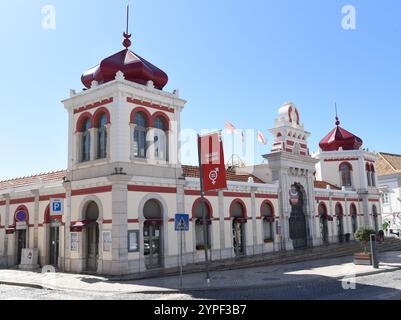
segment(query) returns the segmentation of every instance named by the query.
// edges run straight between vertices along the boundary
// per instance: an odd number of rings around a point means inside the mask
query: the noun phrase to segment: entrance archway
[[[59,252],[60,238],[60,223],[63,217],[59,216],[55,216],[51,217],[50,214],[50,205],[48,205],[46,209],[44,217],[44,221],[47,226],[48,238],[48,264],[57,267],[58,265]]]
[[[96,202],[91,201],[85,206],[83,218],[84,218],[86,247],[85,249],[86,257],[86,271],[92,272],[96,272],[98,268],[99,250],[99,226],[97,222],[99,218],[99,208]]]
[[[162,230],[163,222],[163,213],[161,204],[156,199],[151,199],[146,202],[143,208],[143,213],[145,220],[143,230],[144,244],[144,248],[145,264],[147,269],[151,269],[160,268],[162,265],[162,252],[163,234]]]
[[[230,207],[230,215],[232,219],[233,217],[232,224],[232,229],[233,241],[234,253],[237,257],[245,255],[246,247],[246,238],[245,229],[247,221],[247,214],[245,204],[240,200],[238,199],[233,201]]]
[[[21,263],[22,254],[22,250],[27,248],[27,230],[29,218],[29,214],[28,209],[24,206],[19,206],[16,211],[14,217],[14,222],[17,228],[16,233],[16,239],[17,243],[16,247],[17,251],[17,264]]]
[[[307,203],[306,198],[306,194],[303,187],[300,184],[296,183],[291,186],[290,195],[291,215],[289,221],[290,237],[293,243],[294,250],[307,248],[307,223],[305,214],[306,210]]]
[[[336,218],[337,224],[338,236],[338,240],[340,243],[344,242],[344,227],[343,218],[344,214],[342,205],[339,203],[337,203],[335,209]]]
[[[329,243],[328,236],[328,213],[326,205],[324,203],[320,203],[318,209],[319,216],[320,220],[320,226],[323,244],[327,244]]]

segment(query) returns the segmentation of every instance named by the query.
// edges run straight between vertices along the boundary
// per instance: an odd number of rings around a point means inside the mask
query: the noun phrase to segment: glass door
[[[144,225],[144,246],[145,264],[148,269],[161,268],[161,225]]]
[[[51,227],[50,230],[50,265],[56,266],[58,265],[59,249],[59,227]]]

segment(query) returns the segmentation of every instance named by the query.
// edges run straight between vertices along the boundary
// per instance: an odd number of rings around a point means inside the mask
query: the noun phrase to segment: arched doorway
[[[247,216],[245,204],[240,200],[234,200],[230,207],[230,215],[232,219],[232,227],[233,243],[234,253],[236,257],[245,255],[246,247],[245,229],[245,225],[247,221]]]
[[[343,208],[341,204],[339,203],[337,203],[335,209],[336,219],[337,223],[338,237],[340,243],[344,242],[344,228],[343,217],[344,213],[343,212]]]
[[[318,209],[319,216],[320,220],[320,225],[321,233],[323,244],[327,244],[329,243],[328,236],[328,213],[326,205],[324,203],[320,203]]]
[[[147,269],[151,269],[160,268],[162,265],[162,241],[163,237],[162,233],[163,219],[162,205],[156,200],[153,199],[146,202],[143,209],[143,213],[145,220],[143,230],[144,244],[144,248],[145,264]]]
[[[374,228],[376,232],[376,234],[379,230],[378,215],[378,211],[376,205],[373,205],[372,208],[372,212]]]
[[[57,267],[58,265],[59,252],[60,238],[60,222],[63,218],[60,216],[50,216],[50,205],[48,205],[45,212],[45,217],[44,221],[48,226],[47,232],[49,232],[48,245],[48,255],[49,263],[47,264]]]
[[[305,213],[307,204],[305,191],[303,187],[300,184],[296,183],[291,186],[290,195],[291,215],[289,221],[290,237],[293,242],[293,246],[295,250],[299,249],[303,249],[307,247],[307,229]]]
[[[210,229],[212,222],[212,207],[209,201],[205,198],[205,212],[206,220],[203,219],[202,206],[201,199],[197,199],[194,203],[192,211],[192,216],[195,222],[195,236],[196,250],[204,250],[206,246],[211,250],[211,234]],[[206,240],[205,242],[204,229],[205,224],[206,226]]]
[[[17,230],[16,229],[17,253],[17,264],[21,263],[22,254],[22,250],[27,248],[27,239],[28,241],[27,233],[29,217],[29,213],[27,208],[24,206],[19,206],[16,211],[15,214],[14,219]]]
[[[84,213],[84,218],[86,246],[86,271],[96,272],[98,268],[99,250],[99,226],[97,222],[99,218],[99,208],[95,201],[90,201],[86,206]]]
[[[351,222],[353,235],[355,235],[356,232],[358,227],[357,216],[357,209],[355,205],[356,204],[351,204],[350,208]]]

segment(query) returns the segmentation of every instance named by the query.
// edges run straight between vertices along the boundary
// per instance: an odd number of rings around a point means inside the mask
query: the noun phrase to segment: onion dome
[[[331,131],[327,136],[322,139],[319,145],[322,151],[336,151],[342,148],[342,150],[359,150],[364,142],[358,137],[344,129],[340,127],[340,122],[338,117],[336,117],[336,128]]]
[[[125,31],[123,44],[125,49],[105,59],[97,66],[88,70],[82,75],[81,80],[85,87],[89,89],[92,85],[92,82],[95,81],[99,84],[103,84],[115,80],[117,71],[121,71],[123,73],[126,80],[145,85],[147,85],[148,81],[152,81],[155,88],[162,90],[168,82],[168,77],[166,73],[155,66],[130,50],[128,49],[131,45],[131,34]]]

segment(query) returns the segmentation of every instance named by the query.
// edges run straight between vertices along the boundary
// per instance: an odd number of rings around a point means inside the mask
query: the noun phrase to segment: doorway
[[[245,228],[244,227],[244,223],[235,218],[233,221],[232,225],[233,235],[233,240],[234,252],[236,257],[243,256],[245,253],[244,247],[245,243],[244,238],[244,232]]]
[[[97,223],[94,223],[86,227],[87,239],[87,271],[96,272],[98,268],[99,248],[99,229]]]
[[[51,226],[50,229],[50,244],[49,242],[50,257],[49,264],[55,267],[59,266],[58,265],[59,251],[59,227],[57,226]]]
[[[25,230],[18,230],[17,233],[17,263],[18,265],[21,264],[22,252],[22,250],[26,248],[27,231]]]
[[[144,246],[144,251],[145,265],[147,269],[156,269],[162,267],[163,252],[162,248],[163,244],[163,213],[161,204],[157,200],[153,199],[146,202],[143,209],[143,212],[145,219],[143,230]]]
[[[307,224],[305,213],[306,199],[304,191],[302,186],[296,183],[291,188],[290,193],[291,215],[289,221],[290,237],[293,243],[294,250],[301,249],[305,249],[307,246]]]

